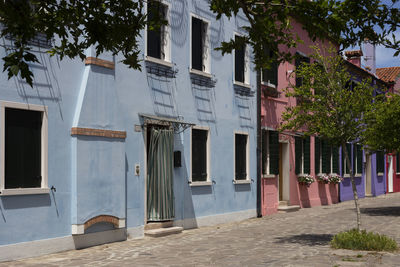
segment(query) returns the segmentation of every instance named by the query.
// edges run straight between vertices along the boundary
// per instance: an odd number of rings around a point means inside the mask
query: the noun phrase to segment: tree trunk
[[[350,177],[352,186],[353,193],[355,206],[356,207],[357,223],[357,230],[360,231],[361,225],[361,218],[360,209],[358,201],[358,196],[356,187],[354,179],[354,172],[352,166],[347,149],[345,143],[342,143],[342,150],[344,153],[345,158],[346,162],[346,165],[349,166],[350,173]],[[345,171],[344,167],[343,170]]]

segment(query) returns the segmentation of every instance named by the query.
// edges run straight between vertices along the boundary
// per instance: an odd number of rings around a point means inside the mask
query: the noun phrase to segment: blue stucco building
[[[17,77],[8,80],[6,73],[0,73],[1,166],[0,195],[0,260],[13,259],[143,236],[145,226],[151,222],[172,221],[175,226],[190,228],[249,218],[256,216],[256,114],[256,74],[251,63],[250,48],[244,46],[231,55],[224,55],[214,50],[221,42],[241,36],[241,26],[246,25],[246,19],[240,15],[230,20],[223,18],[217,22],[205,1],[162,1],[163,14],[170,24],[157,32],[142,31],[141,44],[142,71],[129,69],[121,63],[122,57],[102,54],[96,58],[95,52],[89,49],[84,62],[78,59],[61,61],[56,57],[49,57],[44,46],[37,46],[36,53],[40,62],[31,66],[35,76],[33,88]],[[23,129],[30,129],[32,148],[28,149],[21,136]],[[29,168],[24,169],[28,158],[36,158]],[[26,115],[35,118],[36,124],[32,126]],[[5,44],[12,46],[12,40],[4,39]],[[1,48],[0,56],[4,57],[6,50]],[[149,183],[150,175],[157,181]],[[155,210],[156,216],[148,215]]]

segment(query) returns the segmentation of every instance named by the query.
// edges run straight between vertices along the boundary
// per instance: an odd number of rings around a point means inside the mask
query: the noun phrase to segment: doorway
[[[147,125],[146,139],[147,165],[146,190],[147,222],[160,222],[173,220],[175,215],[174,204],[173,179],[173,155],[174,133],[168,126],[156,125]]]
[[[279,201],[287,201],[289,206],[289,176],[290,172],[289,161],[289,143],[287,142],[280,142],[279,145],[279,180],[278,184],[279,190]]]

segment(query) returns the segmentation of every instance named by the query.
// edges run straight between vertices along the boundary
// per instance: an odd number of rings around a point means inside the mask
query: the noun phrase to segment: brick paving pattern
[[[400,266],[400,252],[392,253],[378,253],[357,251],[335,250],[329,247],[330,238],[338,232],[356,227],[354,205],[352,201],[333,205],[304,209],[297,212],[274,215],[262,218],[256,218],[237,223],[224,224],[219,226],[188,230],[180,234],[158,238],[146,238],[103,245],[90,248],[59,253],[17,261],[0,263],[0,267],[5,266],[332,266]],[[362,219],[362,227],[370,231],[374,231],[388,235],[396,239],[400,244],[400,193],[374,198],[361,199]]]

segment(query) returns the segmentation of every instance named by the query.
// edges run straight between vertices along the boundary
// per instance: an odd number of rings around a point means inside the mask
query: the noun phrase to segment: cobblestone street
[[[355,218],[354,205],[352,201],[334,205],[303,209],[295,213],[278,214],[262,218],[255,218],[238,223],[234,223],[185,231],[181,234],[159,238],[146,238],[115,243],[79,250],[71,251],[18,261],[1,263],[0,266],[399,266],[400,258],[400,253],[379,253],[339,250],[329,248],[329,242],[333,234],[355,227],[356,223]],[[388,235],[396,239],[400,244],[400,193],[374,198],[361,199],[362,219],[362,227],[370,231],[374,231]]]

